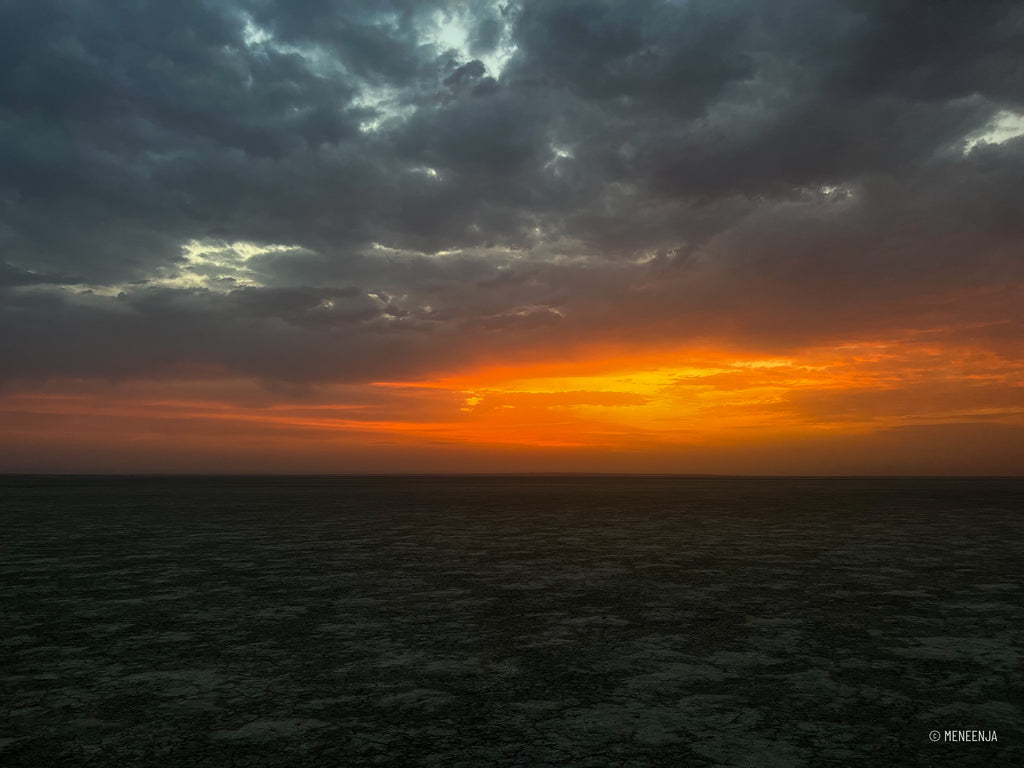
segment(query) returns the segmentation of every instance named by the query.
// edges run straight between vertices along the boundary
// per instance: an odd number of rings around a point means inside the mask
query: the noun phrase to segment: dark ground
[[[0,478],[0,680],[0,764],[7,766],[420,766],[751,766],[1024,766],[1024,480],[784,480],[665,478]],[[995,729],[997,743],[930,743],[929,730]]]

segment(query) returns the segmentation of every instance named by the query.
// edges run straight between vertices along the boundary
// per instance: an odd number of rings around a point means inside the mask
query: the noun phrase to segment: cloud
[[[475,361],[564,353],[592,345],[683,345],[713,339],[738,347],[772,349],[931,329],[952,339],[972,328],[976,343],[1006,351],[1020,338],[1024,204],[1016,188],[1024,165],[1024,139],[1006,128],[1021,116],[1021,8],[1013,2],[642,2],[259,2],[222,0],[165,4],[7,4],[0,7],[0,143],[0,377],[8,381],[60,377],[145,377],[185,371],[293,382],[361,381],[422,376]]]

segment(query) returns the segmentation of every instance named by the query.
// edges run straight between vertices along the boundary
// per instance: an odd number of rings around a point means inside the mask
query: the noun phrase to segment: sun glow
[[[647,451],[656,445],[726,443],[813,432],[867,433],[910,425],[953,422],[974,418],[981,412],[960,402],[968,392],[971,401],[1013,384],[1001,359],[994,357],[982,364],[975,353],[968,372],[962,358],[944,359],[949,352],[925,346],[871,342],[808,350],[796,358],[746,356],[703,350],[662,353],[660,365],[643,358],[478,369],[456,376],[416,382],[379,382],[377,388],[443,391],[460,400],[458,439],[481,443],[529,445],[559,444]],[[1023,413],[1018,407],[995,407],[988,415],[1020,422]]]
[[[142,461],[149,451],[159,462],[176,452],[200,464],[180,463],[181,470],[200,470],[219,455],[244,455],[253,467],[290,457],[290,471],[349,471],[407,462],[410,470],[477,471],[491,466],[538,471],[565,469],[592,471],[607,465],[631,471],[806,471],[807,467],[857,464],[861,471],[890,472],[884,453],[912,445],[916,455],[933,456],[927,469],[941,468],[961,455],[959,441],[934,439],[935,430],[964,429],[979,455],[1006,453],[997,441],[1024,426],[1019,382],[1024,380],[1024,365],[1017,356],[904,338],[860,340],[776,356],[710,349],[674,349],[641,353],[604,350],[572,359],[478,366],[418,380],[318,385],[285,395],[250,379],[134,382],[75,382],[27,393],[9,392],[0,399],[0,420],[9,443],[33,446],[42,454],[81,449],[102,432],[113,462]]]

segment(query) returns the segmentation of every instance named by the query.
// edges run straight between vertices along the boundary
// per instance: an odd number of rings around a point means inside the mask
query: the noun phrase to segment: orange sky
[[[289,392],[244,379],[98,381],[58,380],[29,391],[9,391],[0,398],[0,460],[5,471],[252,472],[378,472],[597,471],[778,474],[1019,474],[1024,458],[1024,363],[993,351],[937,344],[913,337],[861,340],[774,356],[711,349],[595,350],[589,357],[460,370],[426,380],[304,387]]]
[[[617,472],[761,474],[1024,474],[1024,78],[1017,37],[1019,4],[864,3],[571,2],[369,3],[250,4],[187,3],[169,19],[158,2],[124,13],[103,3],[58,3],[60,13],[17,14],[9,23],[16,73],[0,92],[6,171],[0,187],[0,472],[243,472],[250,473]]]

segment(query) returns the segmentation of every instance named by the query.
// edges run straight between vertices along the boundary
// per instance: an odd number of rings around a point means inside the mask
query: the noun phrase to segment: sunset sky
[[[1024,3],[1006,0],[707,0],[561,1],[141,0],[0,2],[0,472],[641,472],[768,474],[1024,474]]]

